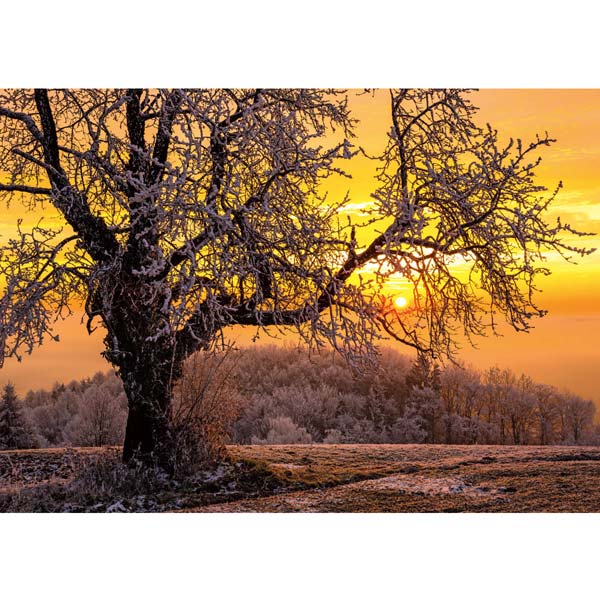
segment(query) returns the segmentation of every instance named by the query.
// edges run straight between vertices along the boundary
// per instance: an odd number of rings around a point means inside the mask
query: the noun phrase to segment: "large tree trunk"
[[[173,445],[170,424],[172,393],[172,380],[159,363],[155,364],[146,359],[135,369],[130,372],[125,372],[121,369],[125,389],[128,399],[129,408],[123,452],[123,461],[129,464],[134,458],[148,464],[157,464],[166,468],[171,468],[171,456]]]
[[[175,443],[171,421],[173,389],[182,374],[184,359],[201,346],[201,339],[194,334],[169,335],[169,321],[164,309],[171,294],[165,284],[161,287],[131,275],[116,281],[107,280],[102,291],[108,298],[110,319],[106,319],[108,334],[105,339],[107,350],[104,354],[117,368],[127,396],[129,409],[123,451],[123,462],[128,463],[138,460],[150,466],[157,465],[172,471],[177,448]],[[132,271],[141,268],[143,261],[137,254],[128,260],[137,259],[128,268]]]
[[[130,403],[123,449],[123,462],[130,463],[134,458],[146,463],[157,463],[165,466],[169,459],[168,452],[170,437],[169,424],[168,420],[146,405]]]
[[[176,361],[174,341],[165,335],[157,335],[165,325],[166,318],[160,309],[165,301],[166,291],[154,288],[142,278],[130,274],[136,269],[141,269],[144,256],[139,251],[136,255],[132,247],[128,247],[127,268],[115,278],[107,278],[94,299],[101,307],[107,305],[105,321],[107,329],[105,357],[115,366],[121,379],[128,401],[128,416],[123,451],[123,462],[140,461],[150,466],[157,465],[170,468],[172,448],[170,420],[173,384],[181,374],[182,357]]]
[[[170,471],[174,468],[173,457],[175,448],[171,424],[171,408],[173,393],[173,386],[181,375],[182,360],[174,364],[173,348],[155,347],[143,344],[138,352],[132,354],[118,366],[127,397],[129,408],[123,448],[123,461],[128,464],[133,460],[138,460],[150,466],[158,465]]]

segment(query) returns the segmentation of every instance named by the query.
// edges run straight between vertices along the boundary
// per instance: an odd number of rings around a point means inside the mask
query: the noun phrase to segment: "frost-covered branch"
[[[54,322],[72,313],[72,307],[85,295],[85,265],[78,260],[76,249],[72,246],[78,236],[69,236],[59,241],[60,232],[38,226],[30,233],[19,231],[19,237],[0,249],[0,279],[3,283],[4,292],[0,301],[0,341],[3,351],[0,355],[0,367],[6,357],[15,356],[21,361],[22,349],[29,353],[47,337],[55,338],[52,332]]]
[[[407,330],[418,335],[412,340],[435,353],[451,353],[457,331],[469,335],[483,333],[488,326],[494,328],[496,315],[503,314],[515,329],[529,329],[531,317],[545,314],[535,303],[535,279],[548,271],[543,265],[545,252],[556,251],[566,256],[575,253],[583,256],[591,251],[566,242],[565,235],[585,235],[567,228],[559,220],[554,226],[545,220],[545,215],[559,188],[545,197],[546,188],[535,183],[535,170],[540,160],[534,153],[555,141],[546,135],[529,144],[514,139],[504,146],[499,145],[496,131],[489,126],[482,129],[473,121],[476,111],[464,90],[400,90],[390,92],[393,125],[390,131],[388,146],[380,158],[379,187],[373,196],[377,203],[371,214],[371,225],[388,223],[381,234],[359,256],[379,264],[376,274],[381,286],[392,272],[400,274],[413,285],[415,310],[400,313],[391,310],[387,318],[388,333],[393,329],[392,320],[404,338]]]

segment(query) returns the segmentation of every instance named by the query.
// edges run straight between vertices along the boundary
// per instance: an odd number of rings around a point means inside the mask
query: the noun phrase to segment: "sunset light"
[[[405,308],[408,304],[408,300],[404,297],[403,296],[399,296],[394,300],[395,305],[399,308]]]

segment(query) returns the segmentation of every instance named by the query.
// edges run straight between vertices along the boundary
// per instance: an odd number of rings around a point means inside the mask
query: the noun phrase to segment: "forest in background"
[[[217,439],[236,444],[384,443],[582,445],[600,445],[600,427],[595,422],[595,403],[554,387],[534,382],[529,377],[497,368],[481,371],[453,364],[442,367],[422,355],[413,360],[390,349],[383,350],[376,365],[356,371],[332,352],[311,355],[296,348],[259,346],[210,355],[196,354],[188,363],[175,395],[174,419],[177,424],[193,418],[209,439]],[[31,447],[98,446],[123,444],[128,403],[119,378],[112,371],[79,381],[56,385],[50,390],[29,391],[20,402],[10,384],[5,387],[0,405],[0,448]]]

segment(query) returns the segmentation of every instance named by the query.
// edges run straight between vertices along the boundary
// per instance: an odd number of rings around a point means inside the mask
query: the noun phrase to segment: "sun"
[[[407,306],[408,302],[408,301],[405,297],[399,296],[394,300],[395,305],[399,308],[403,308]]]

